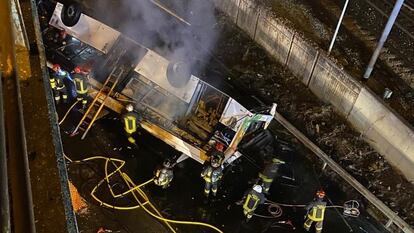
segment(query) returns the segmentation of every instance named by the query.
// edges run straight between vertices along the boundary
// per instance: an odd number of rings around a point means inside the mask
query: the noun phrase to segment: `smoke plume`
[[[117,26],[118,30],[135,40],[156,51],[170,60],[175,61],[183,61],[187,63],[191,66],[193,72],[197,73],[201,71],[200,61],[205,61],[208,57],[209,51],[213,48],[217,38],[217,33],[214,27],[216,22],[213,3],[209,0],[120,0],[115,10],[112,3],[112,8],[106,7],[103,12],[110,10],[117,12],[112,12],[111,15],[117,15],[116,19],[109,19]],[[172,16],[159,6],[159,4],[170,10],[183,19],[191,24],[191,27]]]

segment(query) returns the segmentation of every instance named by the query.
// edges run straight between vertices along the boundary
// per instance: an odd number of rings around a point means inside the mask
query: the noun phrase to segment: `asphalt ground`
[[[170,187],[164,190],[152,184],[144,187],[152,201],[167,218],[181,220],[200,221],[212,224],[227,232],[305,232],[302,227],[305,210],[300,208],[283,207],[283,215],[278,218],[266,218],[254,216],[252,220],[246,223],[240,206],[235,203],[242,198],[244,193],[254,182],[260,169],[263,165],[263,160],[261,155],[249,152],[249,158],[242,158],[233,165],[225,170],[223,179],[219,187],[218,196],[206,199],[203,194],[204,181],[200,176],[202,165],[195,161],[188,159],[176,166],[173,181]],[[117,116],[110,115],[105,119],[99,120],[92,129],[85,140],[80,140],[79,134],[73,137],[69,134],[80,114],[74,111],[61,127],[65,153],[73,160],[83,159],[92,156],[100,155],[122,159],[127,162],[125,172],[137,183],[141,183],[153,177],[153,170],[162,163],[163,159],[177,155],[176,151],[161,141],[144,132],[136,136],[138,143],[138,149],[133,148],[128,149],[127,141],[122,132],[122,126]],[[112,210],[101,206],[90,198],[90,191],[104,175],[104,163],[100,162],[82,164],[68,164],[70,178],[88,204],[88,212],[78,215],[78,222],[81,232],[95,232],[100,226],[116,232],[167,232],[163,225],[140,210],[124,211]],[[276,148],[276,153],[288,162],[281,169],[281,177],[275,180],[267,199],[276,202],[291,204],[305,204],[312,200],[315,192],[319,187],[324,187],[331,202],[340,205],[347,200],[349,194],[343,193],[340,189],[340,184],[332,180],[327,180],[325,176],[315,173],[314,163],[306,157],[307,152],[300,146],[294,146],[294,152],[283,152]],[[359,218],[341,217],[341,210],[328,209],[326,213],[325,232],[350,232],[350,228],[355,232],[381,232],[363,212]],[[97,193],[100,197],[113,204],[131,205],[135,204],[130,196],[128,201],[108,198],[108,191],[103,188]],[[181,232],[213,232],[208,229],[200,227],[173,225]],[[268,205],[261,205],[255,213],[266,216],[271,216],[267,210]],[[277,222],[290,220],[296,229],[288,225]],[[272,125],[276,130],[278,125]]]

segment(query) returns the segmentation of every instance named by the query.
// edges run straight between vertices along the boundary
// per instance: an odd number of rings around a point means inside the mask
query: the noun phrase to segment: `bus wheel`
[[[191,76],[191,70],[189,65],[183,62],[179,61],[180,62],[172,62],[168,65],[167,70],[167,78],[170,84],[171,85],[176,88],[181,88],[185,87],[190,80]]]
[[[82,11],[80,6],[78,3],[72,2],[74,3],[65,4],[62,9],[61,13],[61,17],[62,21],[65,26],[71,27],[77,24],[80,18]]]

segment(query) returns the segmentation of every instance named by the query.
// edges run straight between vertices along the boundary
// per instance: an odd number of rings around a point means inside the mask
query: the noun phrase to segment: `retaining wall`
[[[414,132],[413,128],[371,91],[347,73],[321,50],[307,41],[299,34],[278,19],[274,12],[258,4],[256,0],[214,0],[216,7],[228,15],[230,19],[248,34],[260,45],[279,62],[287,66],[295,76],[299,79],[316,95],[324,101],[333,105],[338,113],[344,117],[363,135],[366,141],[388,160],[391,164],[402,172],[409,181],[414,182]]]

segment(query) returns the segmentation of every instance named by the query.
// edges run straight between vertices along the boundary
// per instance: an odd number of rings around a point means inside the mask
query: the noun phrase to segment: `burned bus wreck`
[[[71,40],[55,50],[62,51],[72,50],[74,57],[63,54],[58,58],[55,53],[49,61],[50,66],[65,58],[69,71],[78,64],[86,64],[91,66],[83,69],[90,69],[89,81],[92,88],[90,92],[91,104],[85,111],[84,116],[75,129],[74,134],[80,132],[84,138],[95,120],[103,116],[105,111],[104,106],[115,112],[122,113],[127,103],[132,103],[141,119],[140,124],[142,128],[159,138],[179,151],[197,161],[203,163],[208,159],[207,152],[211,150],[212,141],[219,142],[224,145],[225,157],[222,162],[232,161],[236,158],[228,159],[232,156],[238,157],[242,154],[236,151],[246,132],[260,128],[265,129],[273,118],[270,112],[275,112],[276,104],[267,108],[267,115],[253,113],[226,94],[206,82],[191,74],[190,68],[183,62],[169,61],[154,51],[136,42],[110,27],[86,15],[82,14],[78,23],[70,28],[62,22],[61,13],[63,5],[58,3],[49,22],[51,33],[66,33]],[[94,50],[91,55],[85,50]],[[81,50],[70,47],[81,46]],[[91,60],[96,61],[92,66]],[[257,137],[250,140],[259,140]]]
[[[283,131],[284,136],[291,139],[281,128],[275,103],[267,105],[251,96],[237,97],[205,75],[196,73],[185,59],[174,59],[158,50],[151,45],[125,34],[119,29],[85,13],[77,11],[78,5],[64,5],[58,2],[42,14],[43,40],[51,79],[61,72],[69,103],[56,103],[69,177],[74,209],[87,232],[119,231],[124,232],[204,232],[301,232],[308,231],[315,225],[317,233],[321,231],[325,210],[329,217],[326,221],[329,230],[340,222],[338,232],[347,232],[362,225],[371,232],[377,232],[377,226],[369,220],[356,218],[367,214],[360,210],[359,198],[343,196],[332,201],[346,204],[337,206],[324,195],[337,191],[337,187],[321,184],[320,177],[311,165],[314,161],[308,161],[306,150],[295,148],[296,140],[284,140],[275,133]],[[175,227],[180,224],[199,226],[198,230]],[[84,75],[84,84],[75,81],[78,74]],[[79,84],[85,92],[87,96],[79,96]],[[245,104],[245,99],[254,99],[254,104]],[[108,219],[116,219],[117,224],[109,223]],[[219,77],[223,83],[227,81],[224,75]],[[176,219],[191,219],[194,221],[181,221]],[[69,14],[73,9],[77,13]],[[198,219],[204,222],[193,222]]]

